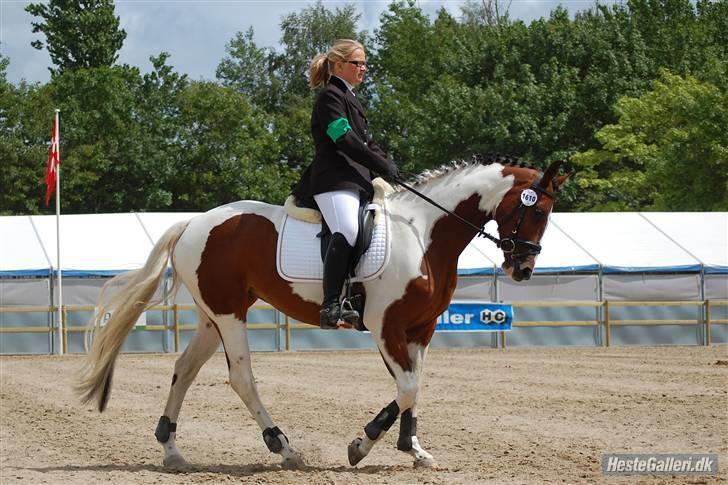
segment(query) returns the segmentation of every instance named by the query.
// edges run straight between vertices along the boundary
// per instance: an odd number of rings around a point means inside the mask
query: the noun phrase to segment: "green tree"
[[[79,212],[143,210],[200,210],[244,197],[280,202],[313,155],[309,123],[314,94],[306,85],[309,60],[341,37],[360,39],[367,48],[371,71],[357,93],[367,105],[371,131],[405,172],[416,172],[478,151],[508,153],[544,163],[576,154],[573,162],[582,168],[577,184],[568,184],[559,200],[559,209],[721,208],[725,192],[725,134],[716,127],[725,125],[725,94],[728,90],[728,1],[630,0],[625,4],[598,6],[574,14],[558,7],[547,17],[528,24],[510,19],[496,0],[467,1],[459,18],[442,9],[433,17],[426,16],[414,0],[397,0],[390,4],[373,39],[355,29],[359,15],[352,5],[329,10],[322,1],[282,17],[281,50],[255,45],[252,28],[233,37],[217,70],[218,83],[191,83],[171,66],[166,52],[152,58],[153,72],[141,76],[137,68],[113,65],[125,34],[120,28],[111,1],[52,0],[27,7],[39,19],[34,31],[44,33],[56,68],[51,81],[45,85],[8,84],[5,74],[8,60],[0,56],[0,153],[4,166],[0,181],[0,211],[14,213],[42,212],[43,178],[53,108],[61,108],[65,208]],[[690,174],[690,191],[676,183],[684,173]]]
[[[235,37],[226,46],[226,55],[217,67],[216,76],[221,83],[247,96],[257,105],[272,111],[280,105],[282,96],[281,81],[274,76],[273,69],[273,59],[276,52],[272,49],[258,47],[253,39],[254,31],[251,26],[246,32],[238,32]]]
[[[453,35],[454,22],[445,11],[441,10],[438,15],[441,36],[437,36],[432,22],[413,1],[399,1],[392,3],[380,19],[381,25],[374,38],[376,48],[370,56],[371,66],[369,76],[372,80],[374,97],[369,116],[373,133],[378,142],[389,151],[404,173],[416,173],[435,164],[448,161],[441,148],[451,146],[452,138],[448,137],[439,147],[430,125],[437,123],[435,106],[429,103],[436,102],[437,93],[446,93],[449,88],[458,89],[449,77],[450,71],[441,54],[444,50],[448,59],[446,34]],[[456,129],[445,124],[453,118],[448,115],[448,120],[443,120],[440,126],[450,134]],[[458,103],[458,92],[451,101]],[[452,59],[453,65],[458,60]]]
[[[37,39],[30,44],[40,51],[46,46],[56,69],[49,69],[55,74],[67,69],[101,67],[109,67],[116,61],[126,35],[125,31],[119,27],[119,17],[115,16],[114,0],[51,0],[47,3],[30,3],[25,10],[32,15],[40,18],[40,22],[32,22],[33,33],[42,32],[46,38],[45,44]]]
[[[173,180],[179,176],[175,163],[178,158],[178,140],[181,129],[180,114],[180,99],[184,94],[189,85],[187,75],[177,73],[172,66],[168,65],[169,53],[163,52],[158,57],[149,57],[154,68],[152,72],[143,75],[135,94],[133,122],[139,126],[139,139],[131,141],[139,146],[139,152],[144,172],[148,174],[147,195],[144,210],[169,210],[173,202]]]
[[[270,116],[252,105],[245,96],[230,89],[208,82],[192,82],[180,98],[180,115],[181,129],[178,142],[177,176],[175,180],[173,208],[177,210],[206,210],[221,204],[241,199],[250,199],[282,203],[289,192],[295,177],[285,164],[281,164],[279,146],[269,130]]]
[[[307,167],[314,158],[314,147],[310,131],[312,103],[311,97],[291,96],[286,104],[279,112],[272,116],[272,134],[276,139],[281,151],[281,160],[290,170],[301,171]]]
[[[696,48],[696,38],[694,34],[695,25],[697,21],[695,8],[691,0],[628,0],[627,4],[629,9],[631,27],[638,32],[645,41],[648,48],[648,55],[654,66],[654,71],[661,67],[669,68],[678,73],[686,73],[699,62],[700,54]]]
[[[0,159],[2,166],[0,173],[0,214],[21,214],[49,212],[53,209],[46,209],[43,203],[45,196],[44,176],[48,157],[48,144],[52,133],[53,105],[48,87],[36,84],[30,85],[23,80],[16,86],[7,81],[6,72],[10,60],[0,54]]]
[[[218,66],[216,74],[222,85],[229,87],[246,96],[249,101],[269,115],[269,128],[280,148],[280,162],[293,170],[299,170],[309,164],[313,156],[313,148],[310,136],[310,116],[315,94],[308,87],[308,69],[310,61],[316,54],[327,51],[337,38],[355,38],[366,42],[366,32],[357,34],[355,29],[359,16],[351,5],[329,11],[320,0],[316,4],[286,15],[280,21],[282,51],[258,47],[254,41],[252,28],[237,34],[226,46],[226,55]]]
[[[136,118],[137,108],[136,101],[141,82],[141,76],[137,68],[126,66],[69,69],[54,77],[50,85],[52,95],[61,111],[61,136],[63,160],[64,207],[70,212],[124,212],[134,210],[144,210],[156,189],[152,183],[154,176],[152,168],[146,164],[147,156],[143,149],[144,134]]]
[[[281,148],[282,161],[289,167],[295,170],[305,168],[313,158],[313,149],[310,131],[310,118],[315,94],[308,86],[308,70],[311,59],[317,54],[328,51],[336,39],[345,38],[359,39],[366,44],[366,33],[356,33],[356,24],[360,16],[351,4],[329,11],[320,0],[316,4],[283,17],[280,24],[282,32],[281,41],[283,51],[271,57],[271,67],[276,76],[273,85],[273,92],[279,92],[280,104],[269,112],[273,115],[272,130]]]
[[[316,54],[328,51],[334,40],[344,38],[361,39],[365,34],[357,35],[356,24],[361,16],[355,12],[354,5],[346,5],[342,8],[336,8],[332,11],[326,8],[321,0],[315,4],[303,9],[298,13],[293,13],[283,16],[280,25],[282,32],[281,43],[283,47],[282,53],[275,58],[274,65],[278,77],[281,81],[284,92],[303,96],[307,96],[309,92],[307,75],[310,61]]]
[[[478,1],[472,0],[466,0],[461,8],[463,23],[468,24],[484,24],[490,27],[496,27],[508,22],[508,11],[510,4],[505,5],[498,0],[482,0]]]
[[[583,208],[603,210],[637,210],[646,209],[674,211],[728,210],[728,135],[725,129],[728,124],[728,92],[690,76],[681,77],[663,69],[652,90],[637,98],[624,97],[615,105],[619,123],[605,126],[596,135],[603,148],[589,150],[574,156],[572,160],[584,170],[576,180],[580,188],[587,195],[580,204]]]

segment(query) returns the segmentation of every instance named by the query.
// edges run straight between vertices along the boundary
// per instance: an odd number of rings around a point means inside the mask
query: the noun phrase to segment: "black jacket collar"
[[[362,116],[366,118],[365,111],[359,100],[349,88],[343,80],[335,76],[331,76],[329,79],[329,83],[335,86],[342,91],[344,95],[355,108],[359,111]]]
[[[332,75],[329,79],[329,83],[334,85],[340,89],[343,93],[345,93],[350,90],[349,89],[344,81],[338,77]]]

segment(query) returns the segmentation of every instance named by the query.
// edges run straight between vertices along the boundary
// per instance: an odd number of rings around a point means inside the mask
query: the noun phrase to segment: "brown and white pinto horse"
[[[318,326],[322,284],[290,283],[281,279],[276,269],[277,238],[284,215],[282,207],[251,201],[230,203],[171,227],[156,244],[143,268],[117,276],[107,284],[100,298],[100,316],[112,310],[111,319],[97,332],[77,389],[84,402],[95,400],[101,412],[109,400],[114,364],[122,344],[141,313],[156,303],[153,297],[172,260],[175,288],[180,280],[190,291],[198,308],[199,326],[197,333],[176,362],[169,397],[155,434],[164,449],[164,465],[176,467],[185,463],[175,444],[176,423],[184,397],[202,365],[211,357],[222,340],[228,363],[230,383],[262,430],[264,441],[270,450],[283,456],[283,467],[294,467],[303,463],[260,400],[251,368],[245,313],[259,297],[294,319]],[[386,206],[390,219],[392,250],[387,266],[376,280],[363,283],[367,303],[363,318],[397,386],[397,397],[366,425],[364,436],[349,444],[349,461],[353,466],[366,456],[401,414],[401,429],[397,447],[415,458],[414,466],[434,466],[433,457],[421,446],[416,435],[417,405],[424,359],[439,316],[447,308],[456,287],[458,258],[477,231],[401,188],[387,195]],[[558,189],[569,176],[556,176],[561,162],[554,162],[543,175],[537,170],[509,164],[485,163],[475,159],[421,175],[416,182],[416,189],[479,228],[495,218],[503,243],[508,238],[511,247],[506,247],[504,270],[515,280],[529,279]],[[107,285],[122,285],[121,290],[106,298]]]

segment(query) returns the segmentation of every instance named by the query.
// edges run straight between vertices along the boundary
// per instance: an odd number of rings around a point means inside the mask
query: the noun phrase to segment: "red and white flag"
[[[58,114],[56,111],[53,127],[53,133],[50,148],[45,180],[47,188],[46,197],[46,206],[48,206],[50,198],[56,186],[57,173],[60,162],[59,136]]]

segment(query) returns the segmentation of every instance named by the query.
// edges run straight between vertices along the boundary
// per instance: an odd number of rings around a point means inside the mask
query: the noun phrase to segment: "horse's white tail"
[[[149,308],[159,303],[161,299],[153,299],[154,294],[159,286],[166,272],[168,263],[177,242],[190,221],[184,221],[171,226],[157,242],[147,260],[144,267],[118,275],[105,284],[100,294],[97,312],[94,317],[95,324],[93,345],[81,370],[75,390],[84,404],[95,399],[100,412],[104,411],[109,399],[115,362],[125,338],[134,326],[141,314]],[[123,287],[111,296],[105,295],[110,288],[119,285]],[[171,291],[173,295],[178,286],[178,279],[175,271]],[[101,327],[103,317],[111,311],[111,318]]]

